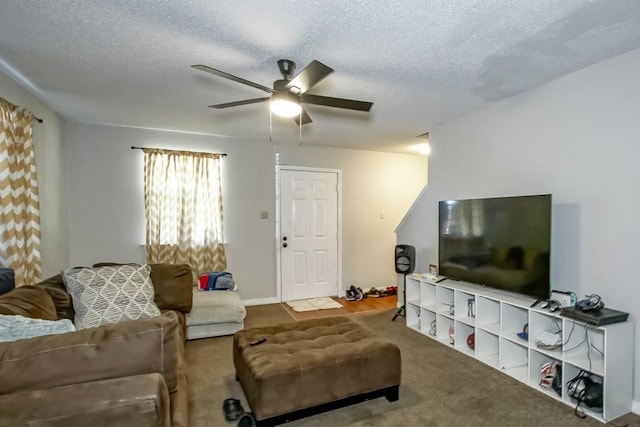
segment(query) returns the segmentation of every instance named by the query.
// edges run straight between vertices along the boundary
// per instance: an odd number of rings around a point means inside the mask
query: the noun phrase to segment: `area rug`
[[[325,309],[332,309],[341,308],[342,306],[340,303],[328,297],[323,297],[319,298],[316,298],[301,300],[287,302],[287,305],[297,312],[302,312],[318,310]]]

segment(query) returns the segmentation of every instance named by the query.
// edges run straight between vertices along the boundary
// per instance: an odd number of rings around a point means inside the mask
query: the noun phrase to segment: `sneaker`
[[[360,288],[356,288],[356,287],[352,285],[351,288],[350,288],[356,300],[359,301],[363,299],[364,298],[364,294]]]
[[[367,297],[379,297],[379,290],[374,287],[372,287],[366,292]]]
[[[354,293],[351,288],[350,288],[346,290],[345,295],[345,299],[348,301],[355,301],[356,299],[356,297]]]

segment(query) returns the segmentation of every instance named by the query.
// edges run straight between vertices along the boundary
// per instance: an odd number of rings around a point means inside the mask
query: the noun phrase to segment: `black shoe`
[[[354,300],[358,301],[362,300],[364,296],[362,292],[359,289],[352,285],[350,288],[350,290],[354,298]]]
[[[356,296],[351,288],[345,291],[345,299],[348,301],[352,301],[356,300]]]
[[[223,409],[226,421],[233,421],[237,420],[245,413],[244,409],[241,404],[241,402],[237,399],[232,398],[224,399],[223,405]]]
[[[247,412],[242,415],[238,422],[238,427],[255,427],[256,425],[256,421],[252,414],[253,413]]]

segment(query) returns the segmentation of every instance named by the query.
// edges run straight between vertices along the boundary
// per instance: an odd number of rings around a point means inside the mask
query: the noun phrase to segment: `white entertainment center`
[[[594,326],[560,316],[545,309],[531,307],[532,299],[459,281],[446,280],[436,283],[417,274],[405,276],[406,296],[405,310],[407,327],[478,360],[554,398],[574,407],[577,403],[568,395],[567,382],[583,370],[593,373],[603,380],[603,411],[599,414],[582,405],[585,413],[603,422],[612,420],[631,411],[632,399],[632,357],[633,328],[629,321],[602,326]],[[539,386],[543,364],[556,361],[562,367],[562,392],[560,396],[552,387],[548,390]],[[562,344],[556,349],[539,348],[534,339],[545,332],[555,333],[561,330]],[[517,334],[523,332],[527,324],[528,339],[524,339]],[[466,341],[473,334],[473,349]]]

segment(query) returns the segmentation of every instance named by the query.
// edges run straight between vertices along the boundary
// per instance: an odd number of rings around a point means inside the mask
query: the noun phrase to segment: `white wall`
[[[389,154],[333,148],[280,146],[264,141],[248,142],[227,138],[75,123],[66,123],[63,134],[68,145],[70,202],[69,227],[71,265],[87,265],[104,260],[144,262],[144,223],[142,151],[130,149],[131,145],[227,153],[223,166],[224,231],[227,244],[228,270],[233,273],[243,299],[272,299],[276,297],[275,180],[276,152],[280,153],[281,164],[342,169],[344,182],[343,207],[343,284],[363,286],[380,286],[394,283],[392,248],[395,243],[394,228],[426,180],[426,158],[418,156]],[[260,211],[268,211],[268,220],[260,220]],[[384,212],[385,220],[378,219],[378,212]]]
[[[65,187],[63,146],[60,134],[60,120],[57,114],[45,104],[17,83],[0,71],[0,96],[12,103],[30,111],[36,116],[42,119],[43,123],[33,123],[33,135],[39,191],[41,231],[41,254],[43,278],[56,274],[68,265],[69,257],[69,250],[67,230],[67,203]]]
[[[429,173],[429,187],[398,232],[398,240],[412,242],[420,249],[420,272],[430,263],[437,263],[437,201],[448,199],[549,193],[553,194],[552,274],[552,289],[576,291],[579,296],[594,293],[600,294],[608,307],[630,312],[635,328],[635,346],[631,342],[619,351],[635,351],[634,411],[638,412],[640,397],[640,332],[636,321],[640,315],[638,280],[640,261],[638,247],[640,243],[640,199],[638,189],[640,182],[640,123],[638,119],[640,92],[640,50],[636,50],[551,82],[535,90],[506,100],[438,126],[430,131],[432,150]]]
[[[427,158],[423,156],[395,154],[369,151],[289,144],[278,147],[280,163],[286,165],[341,169],[343,173],[343,193],[342,197],[343,225],[343,255],[342,259],[343,287],[347,288],[352,285],[366,289],[373,287],[395,285],[397,280],[394,268],[394,247],[396,243],[396,236],[394,230],[425,184],[427,176]]]
[[[145,253],[143,245],[145,240],[143,178],[143,154],[141,150],[131,150],[131,146],[153,147],[227,153],[222,169],[223,179],[224,228],[229,271],[233,272],[243,298],[262,298],[275,296],[275,266],[273,260],[275,228],[271,220],[259,220],[259,212],[266,209],[273,218],[274,202],[272,147],[268,143],[242,144],[235,140],[208,136],[74,123],[67,123],[63,131],[69,148],[70,209],[70,234],[71,264],[86,265],[107,260],[126,262],[145,262]]]

